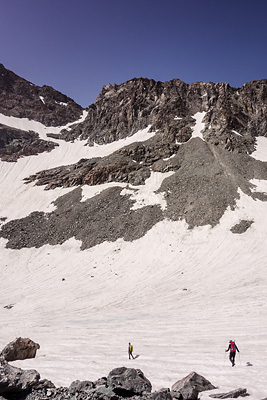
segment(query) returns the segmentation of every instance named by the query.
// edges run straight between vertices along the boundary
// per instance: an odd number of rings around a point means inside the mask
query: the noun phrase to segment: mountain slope
[[[37,358],[14,364],[37,369],[42,375],[59,385],[68,385],[75,379],[95,379],[106,374],[114,367],[124,365],[142,369],[156,389],[168,386],[194,370],[208,378],[220,392],[246,386],[253,400],[266,397],[265,375],[267,338],[266,265],[266,176],[267,161],[265,129],[265,81],[253,82],[240,89],[234,89],[225,84],[199,84],[187,85],[180,81],[161,83],[142,79],[104,88],[96,102],[74,120],[64,120],[65,127],[46,126],[33,120],[22,120],[14,116],[0,115],[0,123],[15,129],[31,130],[56,146],[49,152],[21,157],[15,162],[0,161],[1,213],[1,276],[4,283],[0,295],[1,347],[15,337],[28,336],[42,345]],[[241,351],[236,367],[232,369],[225,353],[229,339],[235,339]],[[134,342],[134,353],[140,356],[133,361],[127,360],[127,343]],[[235,113],[236,107],[247,115],[243,119]],[[133,99],[125,105],[128,114],[123,111],[126,98]],[[208,393],[201,393],[201,399],[208,399]],[[109,126],[107,120],[112,113],[113,117]],[[240,123],[233,122],[234,114]]]

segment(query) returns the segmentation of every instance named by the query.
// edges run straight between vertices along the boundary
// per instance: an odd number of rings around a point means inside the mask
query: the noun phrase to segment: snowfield
[[[36,359],[12,362],[23,369],[33,368],[40,372],[42,378],[51,379],[56,385],[69,386],[73,380],[94,380],[109,373],[111,369],[121,366],[140,368],[153,385],[153,390],[168,387],[194,370],[212,382],[218,389],[200,394],[201,400],[209,399],[209,394],[230,391],[240,387],[247,388],[251,400],[259,400],[267,397],[267,266],[267,203],[252,199],[240,191],[240,197],[235,210],[228,209],[216,227],[205,226],[189,230],[185,222],[160,221],[143,237],[131,243],[121,239],[111,243],[106,242],[84,251],[79,250],[81,243],[73,238],[61,245],[15,250],[5,248],[6,240],[0,238],[1,264],[0,321],[1,331],[0,348],[17,337],[28,337],[40,344]],[[57,189],[50,191],[23,182],[24,178],[40,170],[73,163],[82,158],[107,155],[132,141],[148,139],[152,134],[147,129],[128,139],[103,146],[87,147],[83,142],[67,143],[57,141],[60,145],[51,152],[21,159],[16,163],[0,162],[0,217],[8,220],[24,217],[34,210],[51,211],[56,198],[72,189]],[[160,204],[164,207],[164,199],[157,197],[155,192],[164,176],[153,175],[133,196],[137,208],[147,204]],[[232,368],[225,350],[230,339],[235,339],[240,351],[236,357],[236,366]],[[233,234],[229,229],[243,219],[254,221],[244,234]],[[266,142],[259,137],[254,157],[267,160]],[[83,187],[84,201],[108,186]],[[136,359],[128,360],[127,347],[129,341],[133,343]],[[251,183],[266,192],[266,181],[255,180]],[[199,132],[195,131],[195,137],[201,137],[201,119],[198,115]],[[132,190],[124,185],[125,193]]]

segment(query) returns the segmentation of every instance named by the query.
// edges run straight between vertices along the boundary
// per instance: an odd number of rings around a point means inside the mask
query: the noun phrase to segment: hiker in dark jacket
[[[234,341],[230,340],[229,343],[228,349],[224,351],[227,352],[230,350],[230,354],[229,357],[231,364],[232,362],[232,368],[235,364],[235,361],[236,349],[239,353],[239,350]]]

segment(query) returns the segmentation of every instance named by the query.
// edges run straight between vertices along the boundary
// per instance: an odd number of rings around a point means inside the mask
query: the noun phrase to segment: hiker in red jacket
[[[230,340],[229,343],[228,349],[224,351],[227,352],[230,350],[230,354],[229,357],[231,364],[232,362],[232,368],[235,364],[235,361],[236,349],[239,353],[239,350],[234,341]]]

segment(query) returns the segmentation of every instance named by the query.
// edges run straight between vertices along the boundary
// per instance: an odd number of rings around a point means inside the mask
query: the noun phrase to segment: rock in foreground
[[[250,395],[247,393],[247,389],[244,389],[240,388],[238,389],[237,389],[227,393],[223,393],[210,395],[210,397],[215,398],[223,399],[232,398],[245,397]]]
[[[2,355],[0,358],[0,394],[13,393],[25,392],[30,390],[34,385],[38,383],[40,376],[38,372],[34,370],[24,370],[9,365]]]
[[[109,374],[107,378],[107,385],[111,387],[116,394],[129,397],[135,395],[141,395],[145,392],[150,393],[152,389],[152,386],[149,380],[145,377],[143,373],[140,369],[135,369],[123,367],[119,368],[114,368]]]
[[[216,389],[216,387],[212,385],[209,381],[202,376],[198,374],[195,372],[191,372],[189,375],[182,379],[176,382],[172,387],[172,392],[177,392],[181,394],[183,400],[197,400],[198,396],[198,393],[204,391],[209,390]]]
[[[35,358],[37,350],[40,348],[40,345],[37,343],[28,338],[23,338],[19,337],[5,346],[1,353],[7,362],[8,361],[22,360],[26,359]]]

